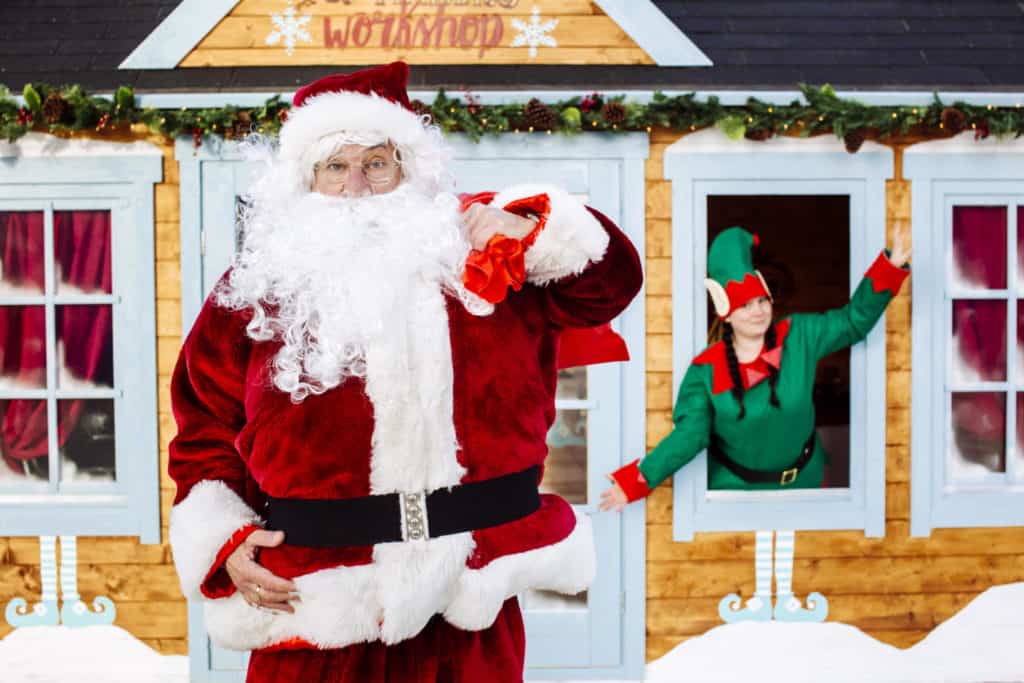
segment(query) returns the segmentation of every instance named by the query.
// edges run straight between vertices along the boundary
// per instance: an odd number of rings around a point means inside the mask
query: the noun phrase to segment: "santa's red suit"
[[[222,565],[227,557],[263,520],[263,503],[268,499],[337,500],[393,493],[425,493],[517,473],[542,465],[547,454],[546,435],[553,421],[559,335],[567,328],[599,327],[619,314],[639,291],[642,277],[638,256],[626,237],[606,218],[554,187],[522,186],[483,199],[502,207],[541,199],[538,231],[522,244],[524,254],[475,255],[476,290],[495,289],[493,271],[510,272],[512,287],[489,315],[471,314],[459,300],[439,287],[412,288],[402,300],[409,310],[408,327],[365,349],[365,374],[297,402],[270,378],[281,340],[255,341],[247,331],[253,311],[225,309],[213,295],[204,305],[184,345],[170,388],[179,431],[170,448],[170,473],[179,487],[171,515],[171,544],[183,589],[189,598],[202,601],[211,640],[224,647],[254,651],[248,681],[520,681],[524,646],[521,616],[513,596],[530,589],[577,593],[587,587],[595,571],[590,523],[557,495],[542,495],[539,509],[515,521],[461,533],[360,546],[310,547],[285,543],[260,551],[259,562],[276,575],[294,580],[301,598],[293,614],[257,609],[236,592]],[[331,104],[330,91],[295,109],[281,135],[283,158],[296,137],[315,135],[314,105]],[[370,119],[407,114],[422,127],[422,122],[402,106],[403,87],[394,99],[363,93],[349,81],[337,95],[371,102]],[[361,519],[321,519],[321,525],[361,525]],[[524,282],[516,282],[516,258],[523,267]],[[304,126],[291,137],[287,126]]]

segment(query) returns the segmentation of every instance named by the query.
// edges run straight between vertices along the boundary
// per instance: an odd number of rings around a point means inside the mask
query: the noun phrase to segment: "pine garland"
[[[732,139],[764,140],[776,136],[805,136],[833,133],[854,153],[864,140],[924,139],[948,137],[964,129],[974,129],[976,138],[1020,136],[1024,133],[1024,107],[978,106],[959,101],[944,104],[936,94],[928,106],[874,106],[837,96],[832,87],[800,85],[805,101],[795,100],[786,105],[773,105],[752,97],[742,106],[725,106],[714,96],[701,101],[692,93],[671,97],[659,92],[647,103],[627,101],[625,95],[607,97],[598,93],[550,103],[537,102],[482,106],[472,94],[463,99],[449,97],[442,89],[431,104],[417,103],[420,113],[427,114],[446,132],[463,132],[475,142],[490,134],[527,132],[530,128],[569,135],[587,131],[623,132],[665,130],[689,132],[715,125]],[[286,117],[290,106],[276,95],[257,108],[229,106],[198,109],[136,108],[133,90],[122,85],[111,97],[88,96],[78,84],[59,88],[36,82],[23,88],[24,105],[20,107],[7,88],[0,85],[0,137],[12,142],[32,130],[62,132],[93,130],[100,133],[142,123],[152,132],[172,139],[187,134],[198,146],[206,136],[237,138],[251,131],[275,136]],[[530,125],[543,117],[545,126]]]

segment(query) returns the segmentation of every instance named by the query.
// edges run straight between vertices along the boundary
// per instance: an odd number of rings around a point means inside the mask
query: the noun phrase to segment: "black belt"
[[[523,471],[491,479],[458,485],[428,493],[395,493],[343,499],[300,499],[267,497],[266,507],[267,529],[285,531],[285,542],[289,545],[315,547],[364,546],[373,544],[430,538],[487,528],[518,520],[536,511],[540,506],[539,482],[540,466],[535,466]]]
[[[813,456],[816,436],[817,432],[813,431],[804,445],[798,458],[792,463],[790,467],[780,471],[770,471],[751,469],[726,456],[720,449],[713,445],[709,450],[710,456],[737,476],[749,483],[777,483],[782,486],[794,483],[801,469],[805,467]]]

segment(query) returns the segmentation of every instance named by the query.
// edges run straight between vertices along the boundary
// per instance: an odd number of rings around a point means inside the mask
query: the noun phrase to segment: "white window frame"
[[[46,244],[52,248],[52,211],[86,209],[111,211],[113,292],[109,295],[65,296],[49,291],[26,301],[25,297],[3,297],[0,304],[61,305],[69,302],[112,305],[114,389],[59,390],[55,383],[56,346],[53,325],[47,324],[48,386],[35,392],[0,391],[0,399],[35,398],[47,400],[51,444],[50,483],[0,488],[0,536],[80,535],[97,536],[139,536],[142,543],[160,543],[159,452],[158,443],[153,185],[162,179],[162,152],[151,144],[139,142],[130,144],[60,139],[34,132],[12,144],[0,144],[0,210],[45,211]],[[56,485],[57,459],[51,456],[56,447],[55,402],[65,397],[113,399],[115,408],[115,482],[70,482]]]
[[[522,174],[509,166],[537,161],[545,165],[537,175],[572,192],[591,191],[588,204],[608,215],[631,239],[642,261],[645,247],[644,163],[650,148],[646,133],[610,134],[589,133],[572,138],[540,133],[511,133],[474,142],[463,135],[446,136],[453,151],[452,172],[462,179],[458,192],[494,190],[522,181]],[[526,679],[560,680],[576,678],[640,679],[645,665],[645,537],[646,511],[644,506],[631,506],[620,515],[599,514],[597,508],[600,492],[608,487],[604,472],[588,467],[587,486],[588,504],[573,507],[590,515],[597,531],[603,524],[608,537],[619,538],[619,558],[598,544],[599,570],[591,591],[601,593],[601,609],[614,611],[618,624],[599,623],[583,624],[590,638],[586,651],[567,653],[578,657],[579,664],[567,663],[564,668],[531,667],[531,661],[558,652],[559,626],[558,613],[523,614],[531,636],[527,650]],[[213,283],[233,252],[233,199],[239,189],[247,186],[249,177],[234,144],[209,139],[196,149],[190,139],[182,138],[175,143],[181,178],[182,334],[187,334],[205,298],[205,290]],[[643,291],[614,323],[630,347],[630,363],[593,365],[588,372],[588,400],[557,400],[556,409],[599,409],[605,415],[620,415],[620,425],[588,419],[588,442],[602,448],[618,448],[618,467],[642,455],[646,440],[645,309]],[[203,625],[201,605],[189,603],[190,673],[194,681],[238,682],[244,666],[243,655],[211,647]],[[230,196],[230,202],[209,199]],[[621,563],[613,573],[611,562]],[[590,621],[592,612],[579,617]],[[610,585],[616,576],[620,586]]]
[[[1024,299],[1024,291],[1019,285],[1014,289],[1017,256],[1016,233],[1024,227],[1017,224],[1016,206],[1024,205],[1024,140],[975,140],[971,130],[956,137],[914,145],[904,152],[904,176],[911,181],[914,255],[911,434],[911,536],[928,536],[934,528],[1024,526],[1024,481],[1015,467],[1016,422],[1013,418],[1021,374],[1015,375],[1017,306],[1009,306],[1007,321],[1007,381],[978,383],[970,386],[951,386],[949,370],[952,361],[951,298],[965,298],[951,291],[948,275],[952,256],[952,206],[957,205],[1009,205],[1007,220],[1008,257],[1012,266],[1007,272],[1008,290],[994,290],[992,298]],[[948,396],[950,391],[975,390],[1007,393],[1006,473],[989,481],[958,485],[950,482],[947,471],[949,427]]]
[[[872,260],[885,244],[886,179],[893,175],[893,156],[890,148],[868,142],[853,156],[832,135],[813,138],[773,138],[767,141],[729,140],[717,129],[708,129],[684,137],[665,150],[664,177],[672,182],[673,386],[678,387],[692,358],[706,346],[707,297],[703,283],[707,266],[707,197],[729,195],[845,195],[849,197],[850,261],[850,292],[854,290]],[[674,475],[673,512],[673,539],[690,542],[698,532],[780,529],[825,530],[862,530],[866,536],[883,537],[885,530],[885,328],[884,315],[865,342],[851,348],[850,373],[850,488],[778,491],[709,491],[707,487],[707,456],[704,452]]]

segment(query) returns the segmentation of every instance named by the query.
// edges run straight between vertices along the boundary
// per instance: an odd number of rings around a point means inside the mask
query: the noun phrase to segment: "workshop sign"
[[[586,0],[293,0],[241,0],[179,63],[180,67],[202,67],[353,65],[377,64],[400,59],[415,64],[654,64],[650,56],[596,3]]]

